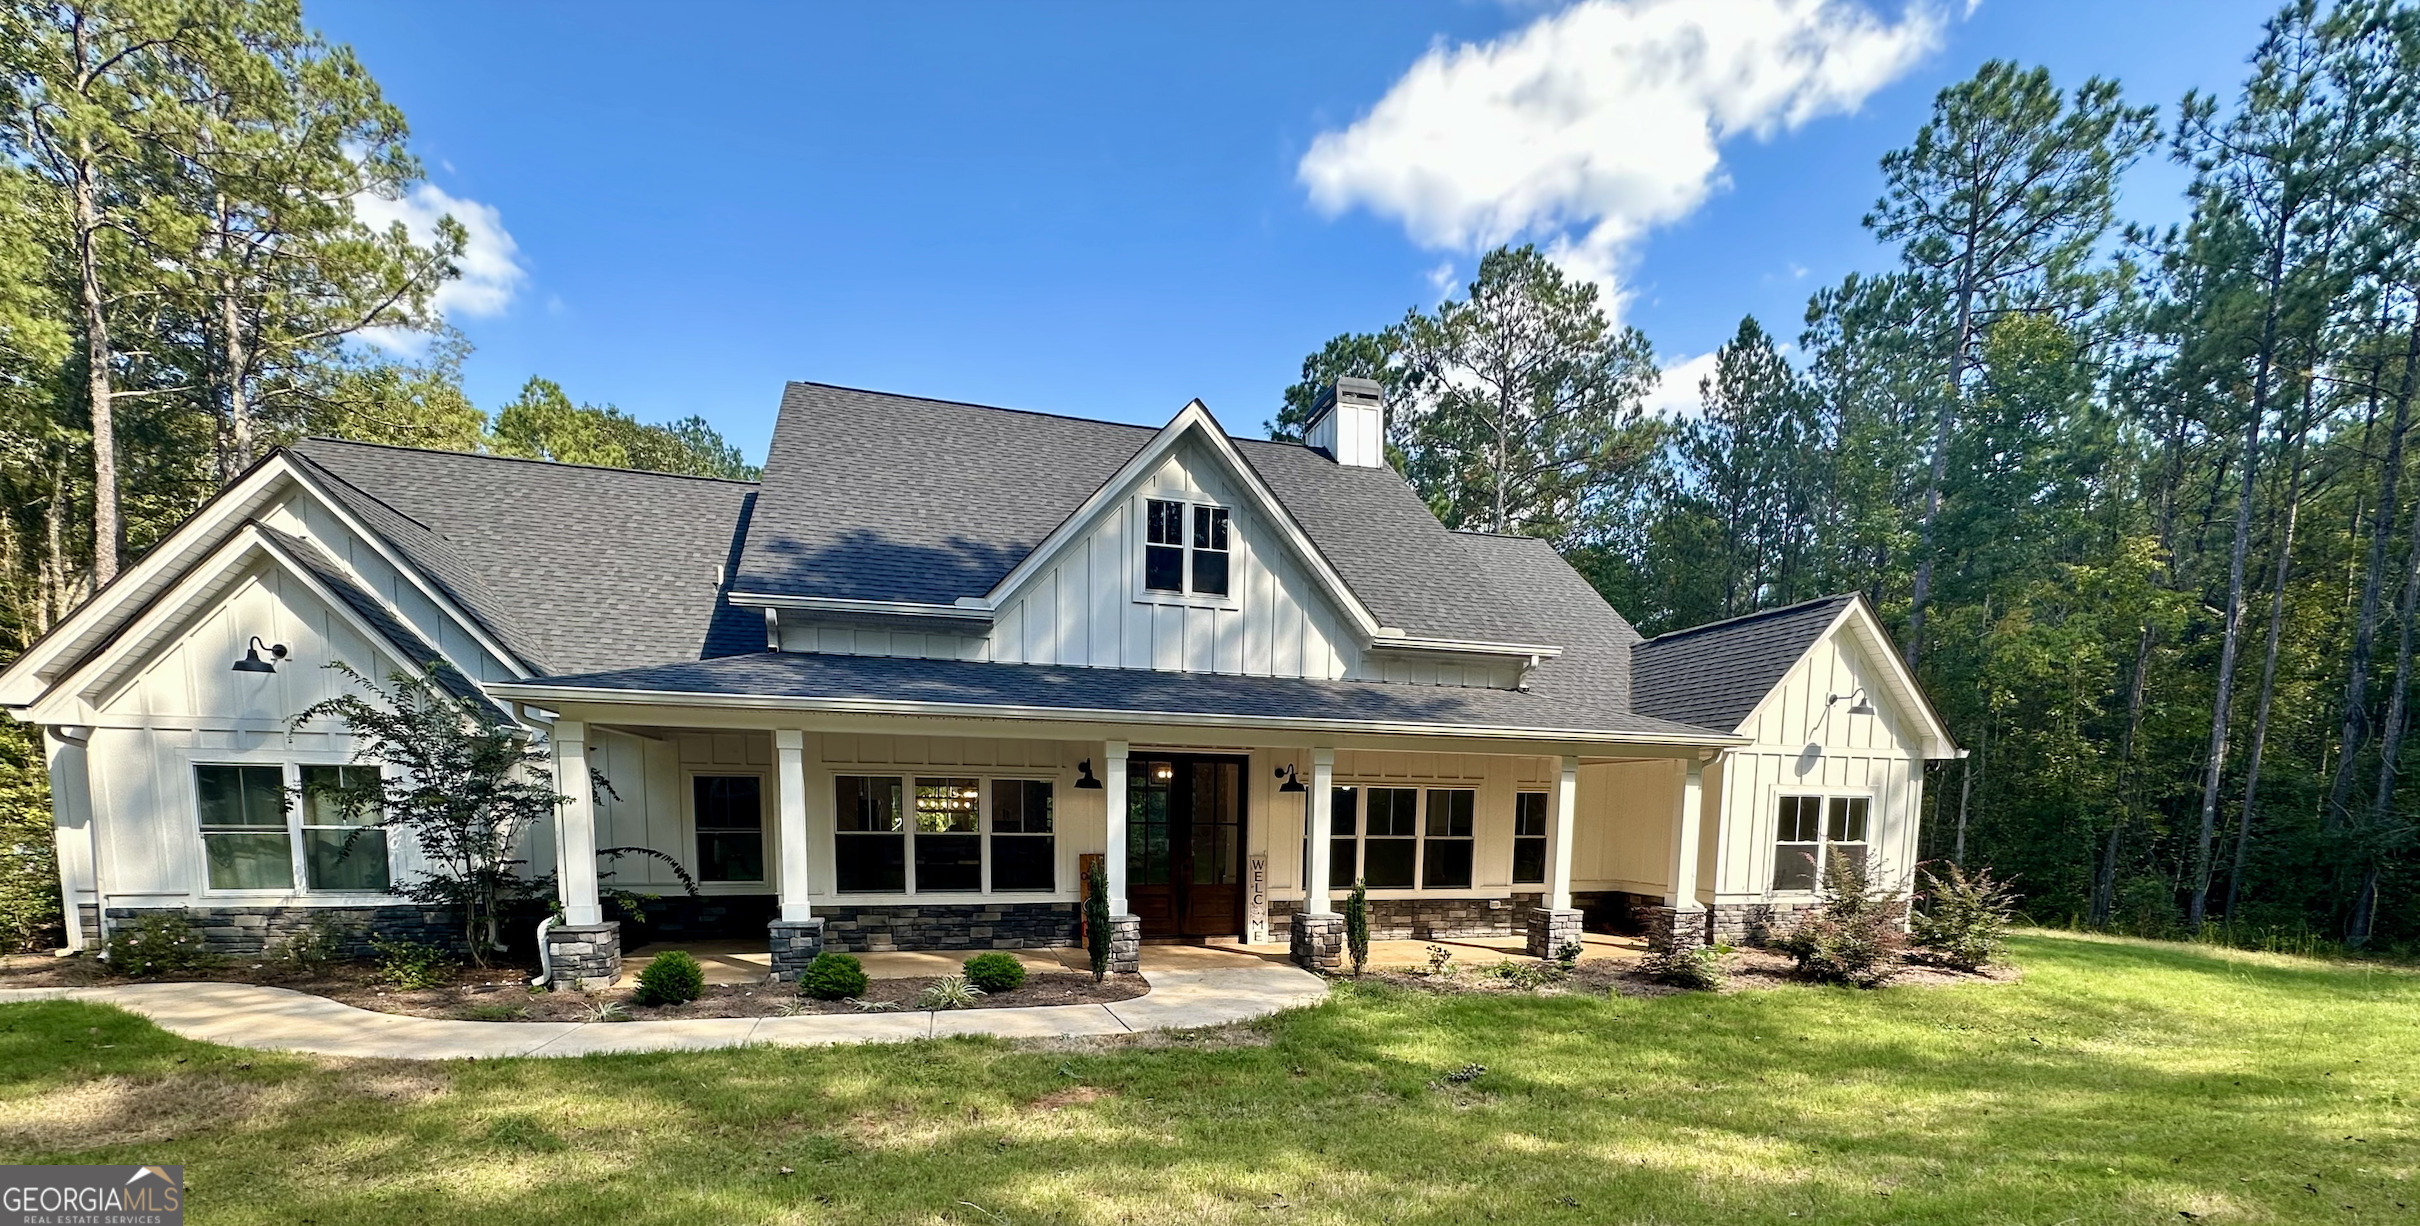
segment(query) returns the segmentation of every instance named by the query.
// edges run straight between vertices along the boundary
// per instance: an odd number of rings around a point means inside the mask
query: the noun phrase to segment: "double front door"
[[[1160,939],[1241,935],[1243,927],[1244,758],[1193,755],[1135,755],[1128,760],[1128,890],[1130,910],[1140,919],[1143,938]]]

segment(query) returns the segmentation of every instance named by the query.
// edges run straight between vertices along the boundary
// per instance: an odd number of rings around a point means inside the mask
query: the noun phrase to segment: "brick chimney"
[[[1343,377],[1322,388],[1305,434],[1307,444],[1342,465],[1375,468],[1385,468],[1383,395],[1379,383],[1367,378]]]

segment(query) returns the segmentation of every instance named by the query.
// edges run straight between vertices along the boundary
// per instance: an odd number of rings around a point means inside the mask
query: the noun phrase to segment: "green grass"
[[[119,1011],[61,1002],[0,1007],[0,1161],[183,1162],[195,1223],[506,1222],[1776,1222],[2102,1223],[2420,1220],[2420,976],[2407,971],[2196,947],[2033,932],[2015,942],[2022,984],[1860,992],[1818,988],[1654,999],[1439,997],[1343,986],[1329,1004],[1270,1022],[1265,1045],[1222,1042],[1082,1055],[963,1040],[893,1046],[419,1065],[270,1056],[181,1041]],[[1442,1078],[1467,1062],[1488,1070],[1466,1086]]]

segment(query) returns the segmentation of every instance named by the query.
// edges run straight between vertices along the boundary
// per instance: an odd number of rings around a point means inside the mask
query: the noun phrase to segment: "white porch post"
[[[557,839],[562,870],[560,887],[566,923],[573,926],[602,924],[596,865],[596,839],[592,781],[587,760],[585,723],[571,720],[557,720],[552,735],[555,764],[555,783],[563,798],[558,806]]]
[[[1555,810],[1550,844],[1552,861],[1549,871],[1547,909],[1557,911],[1571,910],[1572,855],[1574,836],[1579,761],[1576,756],[1566,755],[1560,759],[1560,767],[1554,800]]]
[[[1303,907],[1305,914],[1326,915],[1336,914],[1333,905],[1331,833],[1335,750],[1322,748],[1312,750],[1312,778],[1305,808],[1306,836],[1309,845]]]
[[[777,763],[777,799],[779,854],[778,886],[781,919],[788,923],[811,919],[807,816],[803,731],[786,729],[773,732]]]
[[[1687,763],[1672,842],[1672,858],[1668,875],[1670,887],[1665,904],[1678,912],[1692,912],[1700,909],[1696,886],[1703,812],[1703,763],[1692,757]]]
[[[1128,741],[1110,741],[1105,743],[1102,776],[1105,807],[1104,865],[1108,883],[1108,910],[1113,917],[1128,915],[1128,860],[1127,837],[1128,802]]]

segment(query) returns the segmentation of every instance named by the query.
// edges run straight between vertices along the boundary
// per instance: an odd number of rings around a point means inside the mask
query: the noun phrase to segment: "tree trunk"
[[[120,526],[115,449],[112,374],[113,354],[100,275],[97,245],[102,227],[99,205],[99,170],[88,141],[79,141],[71,194],[79,278],[79,301],[84,333],[94,470],[94,538],[93,577],[96,588],[111,581],[117,573]]]
[[[2135,666],[2130,686],[2128,718],[2120,749],[2116,797],[2117,808],[2106,837],[2090,906],[2089,921],[2096,926],[2108,924],[2114,908],[2115,879],[2123,834],[2131,809],[2134,750],[2140,731],[2147,698],[2147,672],[2154,643],[2154,629],[2146,623],[2139,638]]]
[[[2420,614],[2420,506],[2416,506],[2409,553],[2398,610],[2398,644],[2388,709],[2380,727],[2380,765],[2360,853],[2365,865],[2362,885],[2357,891],[2346,943],[2358,947],[2369,941],[2375,918],[2375,896],[2382,852],[2377,845],[2391,819],[2400,744],[2405,731],[2416,616]]]
[[[1962,401],[1962,382],[1973,328],[1974,248],[1971,227],[1960,268],[1956,328],[1945,398],[1936,419],[1934,442],[1920,520],[1920,556],[1912,587],[1907,639],[1903,657],[1910,670],[1916,669],[1921,655],[1925,616],[1932,583],[1937,520],[1947,469],[1947,453],[1957,409]]]
[[[2290,577],[2303,471],[2302,452],[2315,390],[2315,381],[2306,384],[2302,423],[2297,432],[2286,491],[2283,523],[2272,588],[2262,672],[2256,707],[2256,717],[2249,750],[2245,791],[2239,818],[2224,913],[2231,922],[2236,916],[2247,860],[2267,733],[2271,716],[2287,586]]]
[[[2358,752],[2367,732],[2367,691],[2375,647],[2375,636],[2389,539],[2399,512],[2398,487],[2416,364],[2420,364],[2420,304],[2416,304],[2415,317],[2409,336],[2401,383],[2394,403],[2350,653],[2338,753],[2323,817],[2324,828],[2331,833],[2340,830],[2349,808]],[[2369,391],[2374,403],[2384,371],[2381,363],[2373,363]]]
[[[219,480],[222,487],[250,466],[253,460],[254,424],[246,390],[246,370],[251,357],[244,335],[242,315],[231,275],[224,282],[218,299],[223,348],[220,398],[224,408],[222,460]]]

